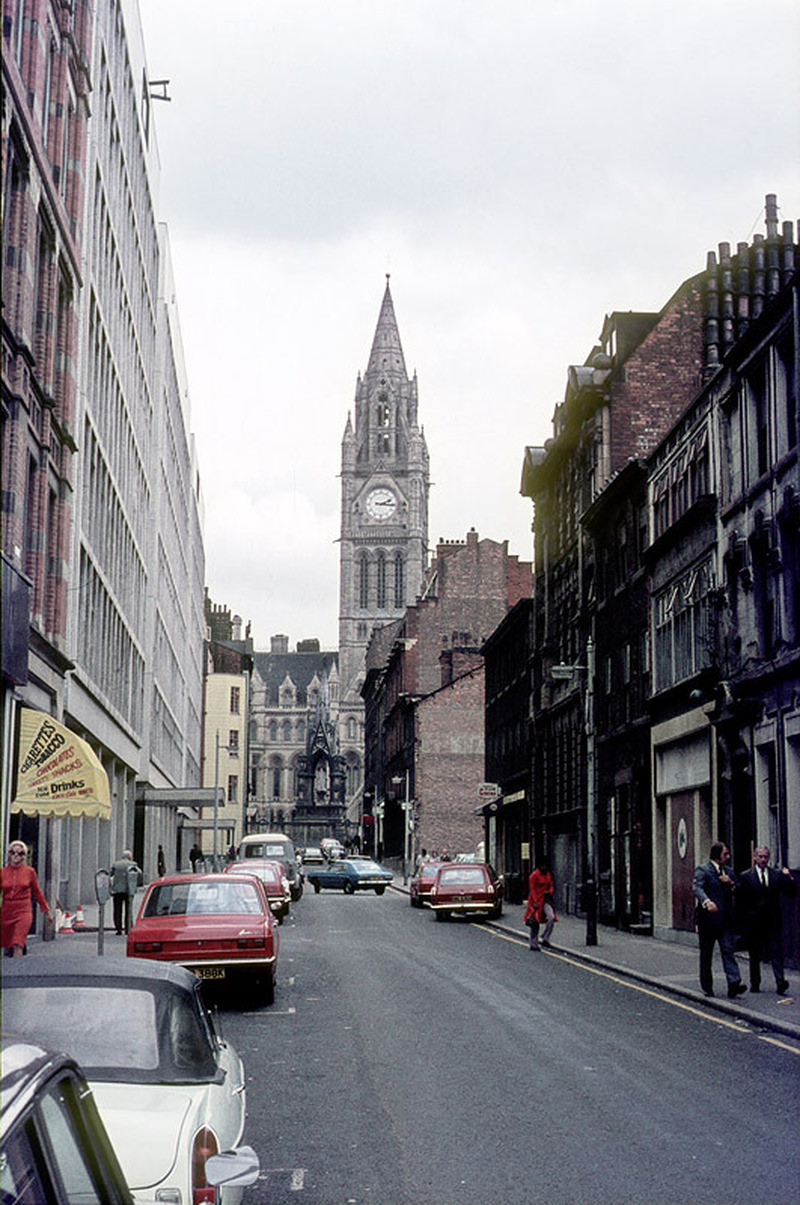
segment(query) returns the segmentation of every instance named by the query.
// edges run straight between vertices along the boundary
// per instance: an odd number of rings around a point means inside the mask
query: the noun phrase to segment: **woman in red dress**
[[[553,926],[558,919],[553,906],[554,885],[548,862],[541,857],[529,879],[529,893],[523,921],[530,926],[529,949],[538,951],[542,946],[549,947]],[[541,940],[539,942],[539,931],[541,923],[545,925]]]
[[[16,840],[9,845],[9,865],[0,869],[0,890],[2,894],[2,907],[0,911],[0,943],[8,956],[17,957],[22,955],[33,918],[32,899],[36,900],[46,915],[50,916],[50,908],[41,890],[35,870],[26,863],[27,847],[23,842]]]

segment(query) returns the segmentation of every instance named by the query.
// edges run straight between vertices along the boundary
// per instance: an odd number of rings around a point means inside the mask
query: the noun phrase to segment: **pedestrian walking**
[[[755,849],[755,865],[740,876],[740,885],[737,903],[740,907],[739,918],[744,925],[750,964],[750,992],[760,992],[762,961],[770,961],[775,979],[777,993],[783,996],[790,986],[784,974],[781,898],[797,896],[797,886],[788,868],[777,869],[769,866],[770,850],[764,845]]]
[[[8,865],[0,869],[0,892],[2,899],[0,910],[0,942],[6,956],[19,957],[26,953],[27,936],[33,921],[33,899],[37,902],[47,917],[51,914],[48,903],[41,889],[35,869],[27,864],[28,847],[21,841],[15,840],[10,843],[8,853]]]
[[[549,948],[551,935],[554,925],[558,919],[554,907],[554,884],[548,861],[543,858],[538,861],[534,870],[529,879],[529,890],[526,909],[523,919],[530,928],[529,941],[530,949],[537,951],[542,947]],[[539,930],[543,923],[544,928],[540,941]]]
[[[159,843],[157,854],[157,877],[163,877],[166,873],[166,864],[163,846]]]
[[[110,889],[112,897],[114,926],[117,936],[130,931],[131,902],[139,883],[140,869],[133,859],[132,851],[125,849],[121,858],[113,863],[110,873]]]
[[[700,984],[705,997],[714,996],[712,965],[714,946],[718,943],[728,987],[728,997],[734,998],[748,990],[742,982],[734,952],[735,945],[733,895],[738,885],[737,875],[729,868],[730,852],[724,842],[716,842],[711,845],[708,861],[696,867],[694,876],[693,893],[697,902],[695,916],[699,940],[700,966]]]
[[[189,857],[193,874],[198,872],[198,863],[203,861],[204,857],[203,853],[199,846],[195,843],[190,851]]]

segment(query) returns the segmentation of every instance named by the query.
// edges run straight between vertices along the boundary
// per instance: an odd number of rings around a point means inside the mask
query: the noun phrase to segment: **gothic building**
[[[426,564],[428,527],[429,457],[423,430],[419,427],[417,379],[407,374],[388,278],[366,372],[357,379],[353,417],[349,412],[342,442],[340,564],[339,664],[342,714],[363,727],[363,701],[360,693],[365,673],[365,653],[372,630],[402,616],[407,606],[414,602],[422,587]]]

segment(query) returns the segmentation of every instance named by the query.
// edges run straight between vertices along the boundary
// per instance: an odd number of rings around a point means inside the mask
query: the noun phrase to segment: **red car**
[[[438,870],[444,864],[435,860],[421,865],[416,873],[409,882],[409,901],[412,907],[422,907],[429,904],[431,892]]]
[[[266,1004],[273,1003],[279,944],[279,936],[262,883],[255,876],[213,873],[169,875],[150,884],[127,940],[127,956],[179,963],[203,979],[221,982],[246,978],[261,985]]]
[[[274,861],[249,858],[245,861],[234,862],[225,867],[225,873],[251,874],[259,878],[263,885],[268,898],[270,909],[280,925],[289,913],[291,895],[289,882],[286,877],[282,864]]]
[[[431,892],[429,906],[435,911],[438,922],[454,914],[467,915],[477,913],[487,913],[492,919],[502,915],[502,883],[493,868],[487,863],[446,863],[439,867]]]

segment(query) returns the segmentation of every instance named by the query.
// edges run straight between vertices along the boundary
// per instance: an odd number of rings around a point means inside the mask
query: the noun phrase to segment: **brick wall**
[[[474,812],[478,805],[477,788],[484,778],[484,672],[482,667],[469,673],[420,702],[417,707],[417,750],[416,795],[418,802],[418,826],[415,847],[418,852],[424,847],[429,852],[472,852],[483,837],[483,819]]]

